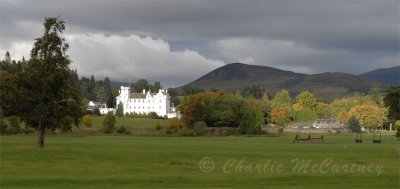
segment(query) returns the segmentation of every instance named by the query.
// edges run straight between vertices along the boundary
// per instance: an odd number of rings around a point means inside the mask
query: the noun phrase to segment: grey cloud
[[[82,34],[101,33],[121,36],[140,35],[160,38],[170,43],[172,51],[183,51],[187,49],[196,51],[209,58],[216,59],[224,58],[225,62],[235,59],[243,52],[249,54],[248,58],[253,57],[252,64],[263,64],[295,70],[312,72],[335,71],[343,71],[357,73],[369,69],[399,64],[400,18],[399,1],[395,0],[369,1],[222,1],[133,1],[121,0],[117,1],[65,0],[54,1],[47,0],[43,1],[1,1],[0,12],[1,50],[10,48],[14,42],[31,41],[41,33],[41,24],[46,16],[61,16],[67,23],[67,32],[71,34]],[[226,39],[242,39],[244,38],[258,39],[262,41],[285,41],[296,45],[290,49],[293,53],[288,53],[282,56],[272,48],[268,48],[270,57],[261,56],[257,49],[251,52],[244,48],[234,50],[238,55],[232,56],[226,55],[233,52],[221,51],[215,48],[215,44]],[[304,53],[300,55],[295,53],[296,48],[304,47],[310,50],[310,54]],[[259,45],[262,51],[263,45]]]

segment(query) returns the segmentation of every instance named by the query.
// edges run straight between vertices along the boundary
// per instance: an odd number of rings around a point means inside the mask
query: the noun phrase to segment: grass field
[[[292,144],[293,135],[285,134],[279,137],[147,137],[125,136],[95,136],[77,137],[47,136],[44,150],[40,150],[35,147],[35,136],[1,136],[1,177],[0,188],[134,188],[315,188],[398,188],[400,184],[400,160],[399,143],[391,136],[383,136],[383,144],[372,144],[370,136],[365,136],[365,144],[354,144],[354,135],[328,135],[324,144]]]

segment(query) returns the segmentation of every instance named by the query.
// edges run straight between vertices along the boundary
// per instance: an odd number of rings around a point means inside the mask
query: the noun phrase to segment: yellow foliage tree
[[[85,115],[83,118],[83,123],[86,127],[90,127],[92,124],[92,117],[89,115]]]
[[[385,120],[387,119],[386,116],[387,112],[384,108],[380,108],[376,105],[366,104],[362,105],[359,105],[354,107],[349,111],[349,115],[350,117],[355,116],[358,120],[362,126],[372,129],[376,129],[378,126],[382,125]]]
[[[347,123],[350,117],[348,112],[345,110],[341,110],[343,111],[340,111],[336,117],[337,120],[341,123]]]

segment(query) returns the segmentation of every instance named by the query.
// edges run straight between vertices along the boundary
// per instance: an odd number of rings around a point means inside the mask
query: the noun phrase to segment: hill
[[[287,71],[265,66],[254,65],[250,65],[239,63],[231,63],[216,69],[194,81],[186,84],[200,87],[206,90],[219,89],[230,91],[242,90],[246,85],[253,84],[259,85],[265,88],[272,93],[284,89],[288,90],[292,96],[296,95],[300,92],[306,90],[312,91],[318,98],[327,99],[331,99],[347,95],[350,95],[355,92],[367,93],[370,89],[375,84],[382,88],[386,88],[390,85],[387,84],[371,81],[365,78],[351,74],[341,73],[325,73],[309,75]]]
[[[385,68],[378,69],[365,73],[361,74],[362,77],[370,79],[370,80],[382,82],[393,84],[400,84],[400,66],[395,66],[397,67]]]

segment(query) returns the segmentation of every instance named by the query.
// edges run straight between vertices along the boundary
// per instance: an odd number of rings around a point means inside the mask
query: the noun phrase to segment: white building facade
[[[170,118],[177,117],[177,114],[174,107],[171,107],[170,98],[168,94],[167,90],[159,90],[158,93],[152,93],[149,91],[146,92],[144,89],[142,93],[132,93],[130,87],[121,86],[119,93],[119,96],[116,97],[116,107],[121,102],[123,106],[123,110],[124,114],[129,113],[138,113],[147,114],[151,112],[154,112],[158,114],[158,116],[166,117]]]

